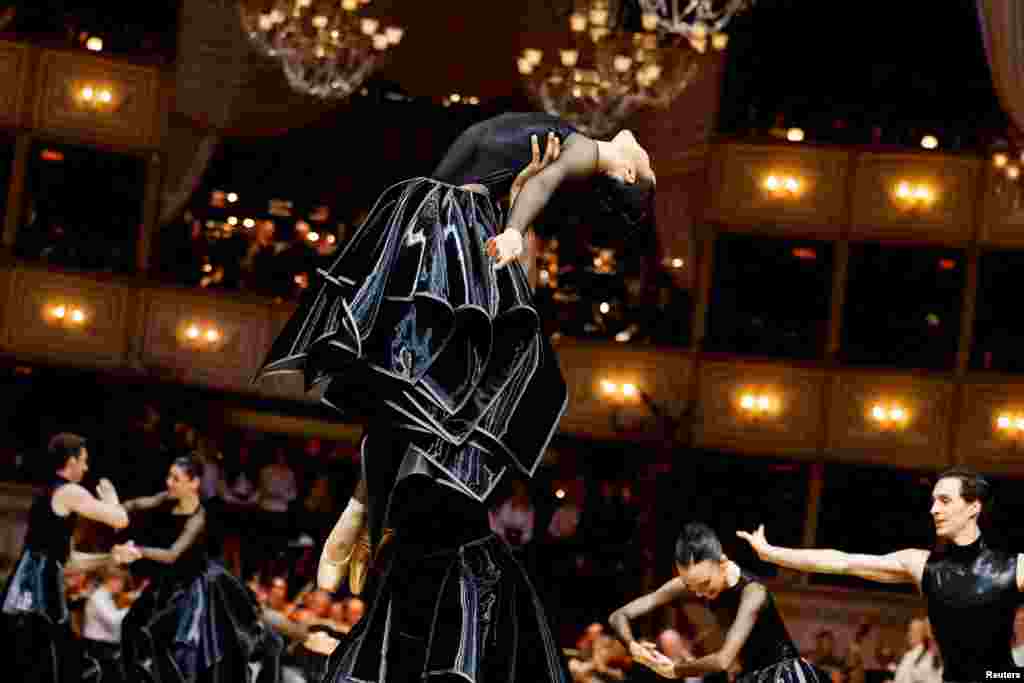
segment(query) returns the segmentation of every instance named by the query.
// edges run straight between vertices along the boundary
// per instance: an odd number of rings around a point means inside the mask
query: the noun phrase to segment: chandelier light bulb
[[[914,192],[914,198],[926,202],[931,201],[932,197],[932,193],[928,187],[923,185],[917,187]]]
[[[328,17],[324,15],[317,15],[312,18],[311,22],[314,27],[318,29],[326,28],[328,24]]]
[[[400,43],[404,35],[404,29],[396,26],[390,26],[385,29],[385,34],[390,45],[396,45]]]
[[[752,410],[755,406],[755,396],[748,394],[744,394],[741,398],[740,404],[743,409],[748,410]]]
[[[60,305],[53,308],[53,316],[58,319],[63,319],[66,315],[67,311],[65,306]]]
[[[1016,180],[1020,174],[1020,170],[1018,166],[1014,164],[1006,165],[1006,174],[1009,179]]]
[[[535,66],[539,65],[543,57],[543,51],[535,48],[526,48],[523,53],[523,57],[529,62],[531,66]]]
[[[671,264],[673,268],[678,269],[682,268],[684,264],[684,259],[676,257],[672,259]]]
[[[185,332],[185,336],[189,339],[197,339],[200,335],[200,331],[198,327],[194,325],[190,325]]]
[[[215,342],[219,340],[220,336],[219,332],[215,329],[212,328],[206,331],[205,337],[208,342]]]
[[[102,39],[96,36],[91,36],[86,42],[86,47],[89,51],[98,52],[102,51],[103,47],[103,43]]]
[[[784,182],[785,189],[790,192],[794,193],[798,191],[800,187],[799,181],[795,178],[791,177],[787,177]]]
[[[112,102],[112,93],[108,90],[104,89],[99,91],[98,95],[101,102],[106,104]]]
[[[925,135],[921,140],[921,145],[924,149],[933,150],[938,147],[938,140],[935,136],[931,135]]]
[[[1018,431],[1024,431],[1024,418],[1018,417],[1014,422],[1014,428]]]
[[[357,10],[359,5],[358,0],[342,0],[342,8],[346,11],[353,12]]]
[[[608,380],[601,380],[601,387],[605,394],[612,394],[617,393],[619,387],[615,383]]]
[[[766,178],[764,184],[764,188],[772,192],[778,191],[781,186],[781,182],[778,177],[771,175]]]
[[[913,192],[908,182],[903,181],[898,184],[896,192],[898,198],[903,199],[907,199],[912,198]]]
[[[1002,430],[1008,430],[1011,426],[1011,420],[1009,416],[1004,414],[1005,415],[999,415],[997,419],[997,427]]]
[[[520,57],[517,61],[517,67],[520,74],[524,76],[532,74],[534,67],[526,57]]]
[[[793,142],[800,142],[804,140],[805,135],[803,130],[799,128],[793,128],[788,129],[787,134],[787,140]]]
[[[80,91],[80,95],[82,99],[87,100],[87,101],[92,99],[94,95],[94,91],[92,87],[86,86]]]
[[[592,25],[596,27],[603,27],[607,26],[609,16],[607,8],[592,8],[589,13],[589,20]]]
[[[239,219],[235,216],[229,216],[227,219],[227,223],[232,226],[238,225],[237,224]]]
[[[624,73],[628,71],[632,64],[632,59],[625,55],[615,55],[613,62],[613,66],[616,72],[620,73]]]
[[[387,35],[383,33],[378,33],[373,36],[373,43],[374,49],[379,51],[383,51],[387,49],[390,45]]]
[[[229,192],[226,196],[227,201],[230,203],[234,203],[238,201],[239,197],[237,193],[233,192]]]
[[[261,32],[267,32],[271,30],[274,26],[274,22],[270,14],[260,14],[257,20],[257,24],[258,28]]]
[[[250,229],[254,227],[255,227],[255,220],[251,218],[246,218],[243,222],[243,226]]]
[[[573,49],[564,49],[560,51],[560,58],[563,65],[568,68],[575,67],[578,61],[579,54],[577,50]]]
[[[278,24],[284,22],[286,17],[283,11],[278,8],[276,8],[271,11],[269,16],[271,20],[274,24]]]
[[[574,13],[569,16],[570,28],[572,32],[580,33],[585,31],[587,27],[587,17],[581,13]]]
[[[997,153],[993,155],[993,163],[996,168],[1002,168],[1006,166],[1008,162],[1008,156],[1004,153]]]
[[[875,405],[872,409],[872,417],[877,421],[884,421],[886,418],[886,412],[884,408],[880,405]]]

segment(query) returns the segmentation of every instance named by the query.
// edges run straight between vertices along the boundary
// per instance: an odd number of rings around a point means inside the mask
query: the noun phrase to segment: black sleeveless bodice
[[[744,673],[768,668],[785,661],[799,657],[799,653],[790,636],[775,605],[773,595],[768,591],[763,605],[751,632],[741,650],[740,657],[744,667]],[[736,619],[744,588],[751,583],[761,583],[760,579],[742,570],[740,579],[735,586],[725,589],[713,600],[707,603],[708,607],[714,611],[723,625],[732,623]]]
[[[451,145],[444,158],[432,175],[435,179],[456,185],[475,184],[485,185],[494,197],[504,196],[508,192],[514,178],[531,160],[530,135],[537,135],[540,152],[544,152],[547,134],[552,131],[563,141],[577,130],[557,117],[542,113],[508,113],[481,122],[469,128]]]
[[[964,546],[947,544],[931,552],[923,571],[922,590],[927,600],[929,617],[944,661],[944,679],[950,681],[985,681],[985,671],[1008,671],[1014,668],[1010,647],[1015,611],[1020,601],[1020,594],[1016,583],[1017,555],[989,549],[980,536],[974,543]]]
[[[201,536],[182,553],[174,564],[170,565],[155,562],[143,561],[136,562],[133,568],[143,574],[164,580],[189,581],[201,573],[205,568],[208,560],[207,553],[206,535],[205,529]],[[158,548],[170,548],[184,532],[185,526],[191,517],[203,508],[199,507],[193,515],[175,514],[172,511],[176,504],[175,500],[169,500],[152,510],[146,521],[146,529],[141,540],[141,545]]]
[[[75,526],[76,515],[72,513],[63,518],[54,513],[52,507],[53,496],[57,489],[69,483],[68,480],[58,477],[39,495],[35,499],[30,509],[27,534],[24,545],[26,550],[44,554],[50,559],[61,563],[66,562],[70,554],[72,536]]]

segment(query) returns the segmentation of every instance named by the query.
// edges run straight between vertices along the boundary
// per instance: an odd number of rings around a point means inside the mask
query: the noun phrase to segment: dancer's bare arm
[[[100,498],[94,496],[82,486],[76,483],[67,484],[59,488],[54,494],[51,506],[54,512],[62,516],[71,512],[91,520],[102,523],[117,529],[124,529],[128,524],[128,515],[124,508],[119,502],[113,489],[106,480],[102,480],[98,490]]]
[[[828,549],[792,549],[773,546],[766,542],[763,525],[753,532],[738,531],[736,535],[747,540],[761,559],[780,566],[804,572],[849,575],[881,583],[911,583],[920,586],[924,567],[929,554],[927,550],[907,549],[883,555],[857,554]]]
[[[66,572],[93,572],[116,564],[115,558],[109,553],[85,553],[72,550],[69,559],[64,568]]]

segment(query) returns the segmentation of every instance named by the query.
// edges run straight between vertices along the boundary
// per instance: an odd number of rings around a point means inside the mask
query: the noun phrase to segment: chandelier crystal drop
[[[402,40],[404,31],[401,27],[388,25],[362,11],[371,0],[242,0],[239,6],[243,28],[254,46],[266,55],[279,59],[288,82],[294,90],[324,99],[341,99],[352,95],[379,66],[390,50]]]

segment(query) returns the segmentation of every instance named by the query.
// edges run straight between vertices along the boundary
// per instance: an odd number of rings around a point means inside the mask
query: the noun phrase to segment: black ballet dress
[[[148,683],[247,683],[276,683],[280,677],[280,655],[284,645],[281,638],[261,620],[261,610],[251,591],[221,565],[207,558],[204,522],[189,529],[186,525],[194,515],[205,515],[201,506],[192,516],[171,513],[176,501],[168,500],[150,512],[143,546],[170,548],[181,537],[188,536],[188,545],[172,565],[140,559],[133,566],[133,572],[148,576],[151,582],[129,611],[122,624],[122,654],[126,680]],[[259,669],[258,677],[253,675],[254,669]]]
[[[84,676],[99,675],[95,662],[85,660],[74,639],[65,595],[64,566],[69,557],[76,517],[73,513],[61,518],[52,511],[52,499],[55,491],[70,481],[58,477],[35,498],[30,509],[27,535],[22,553],[0,599],[4,628],[2,635],[10,653],[4,659],[4,666],[19,673],[18,681],[54,683],[80,680]]]
[[[377,540],[384,525],[396,530],[379,575],[368,587],[371,598],[366,615],[329,660],[327,682],[405,682],[413,679],[558,683],[570,680],[540,601],[523,568],[489,528],[485,501],[508,471],[532,477],[565,409],[568,395],[554,351],[541,329],[524,268],[517,260],[498,270],[485,251],[486,242],[507,227],[498,200],[507,194],[516,175],[530,162],[532,134],[543,148],[549,131],[566,141],[576,132],[561,120],[544,114],[506,114],[471,127],[455,142],[431,178],[409,179],[386,190],[343,252],[305,296],[273,346],[259,375],[285,371],[303,371],[308,385],[325,384],[323,402],[368,425],[361,445],[371,536]],[[595,166],[596,144],[582,137],[564,148],[560,163]]]
[[[929,618],[942,655],[944,680],[959,683],[992,680],[986,672],[1020,672],[1013,661],[1010,645],[1013,637],[1015,612],[1022,602],[1022,596],[1017,586],[1017,555],[988,548],[980,536],[975,542],[962,547],[947,542],[931,552],[924,568],[921,589],[927,600]]]
[[[831,680],[828,674],[818,669],[800,657],[798,649],[793,642],[777,609],[770,591],[766,591],[765,598],[758,612],[752,629],[739,654],[742,670],[737,679],[737,683],[827,683]],[[713,600],[706,603],[722,623],[734,624],[737,619],[745,588],[754,583],[761,583],[760,579],[743,571],[736,585],[725,589]]]

